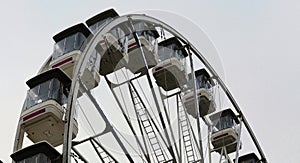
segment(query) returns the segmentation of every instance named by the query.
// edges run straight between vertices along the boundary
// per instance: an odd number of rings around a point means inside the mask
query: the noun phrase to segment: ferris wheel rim
[[[87,65],[88,58],[90,57],[96,45],[100,40],[102,38],[101,34],[108,32],[112,28],[119,23],[125,22],[130,18],[136,20],[145,20],[150,22],[154,22],[161,25],[169,30],[173,35],[177,37],[183,42],[189,46],[190,48],[202,62],[209,70],[213,74],[213,78],[215,78],[220,84],[224,90],[225,90],[226,94],[233,104],[237,112],[241,115],[243,122],[247,124],[246,126],[251,136],[255,143],[262,158],[265,159],[264,153],[263,152],[254,134],[247,121],[243,115],[237,103],[228,89],[222,80],[219,76],[214,69],[200,52],[195,48],[191,42],[173,28],[172,27],[157,19],[146,15],[140,14],[130,14],[128,15],[120,16],[100,29],[90,40],[90,41],[84,49],[78,63],[75,68],[74,75],[72,82],[69,97],[68,99],[67,118],[68,116],[65,131],[64,142],[64,146],[63,150],[64,158],[66,158],[69,156],[69,152],[71,148],[71,141],[70,137],[68,133],[73,132],[69,129],[73,126],[70,125],[73,118],[72,119],[74,105],[79,91],[79,79]]]

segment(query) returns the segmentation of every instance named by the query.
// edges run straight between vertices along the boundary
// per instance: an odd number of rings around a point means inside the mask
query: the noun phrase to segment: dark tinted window
[[[65,89],[61,83],[58,79],[51,79],[34,87],[28,91],[26,99],[26,107],[27,109],[35,105],[40,103],[51,99],[56,101],[60,104],[62,105],[66,103],[66,98],[67,100],[68,93]]]
[[[81,33],[76,33],[74,34],[69,36],[56,43],[54,46],[54,51],[52,55],[52,60],[54,60],[61,56],[74,50],[78,50],[82,49],[84,44],[86,40],[86,37]]]

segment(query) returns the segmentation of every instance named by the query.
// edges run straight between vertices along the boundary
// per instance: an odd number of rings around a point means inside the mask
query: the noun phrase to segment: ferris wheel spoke
[[[88,162],[82,154],[80,154],[80,153],[75,147],[71,147],[72,151],[74,151],[79,158],[81,160],[85,163],[89,163]]]
[[[171,135],[171,138],[173,142],[171,145],[172,149],[174,146],[176,153],[177,157],[179,157],[179,154],[178,147],[176,146],[174,133],[172,127],[170,119],[170,113],[171,112],[167,111],[167,109],[164,102],[162,98],[161,99],[163,106],[164,112],[167,119],[167,121]],[[160,89],[159,88],[159,92],[162,97],[162,93]],[[175,155],[174,158],[175,160]]]

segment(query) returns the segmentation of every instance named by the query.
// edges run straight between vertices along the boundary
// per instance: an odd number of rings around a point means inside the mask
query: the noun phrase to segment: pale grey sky
[[[119,1],[115,0],[105,1],[86,1],[70,0],[62,2],[57,0],[51,1],[28,0],[26,1],[1,1],[0,9],[2,58],[0,63],[2,93],[1,94],[0,126],[1,130],[0,141],[0,159],[5,162],[10,162],[9,154],[11,154],[17,122],[26,93],[27,88],[25,81],[32,77],[51,53],[53,44],[52,36],[61,30],[74,24],[81,22],[103,10],[113,7],[121,14],[129,13],[137,10],[154,9],[169,11],[183,16],[191,20],[204,30],[217,49],[222,61],[226,77],[226,83],[248,119],[270,163],[288,162],[293,163],[300,162],[299,150],[300,152],[300,142],[299,138],[300,130],[298,123],[300,89],[297,85],[300,81],[299,47],[300,37],[300,2],[295,0],[282,1],[278,0],[248,0],[240,1],[236,0],[200,1],[160,1],[156,0],[148,1],[137,0]]]

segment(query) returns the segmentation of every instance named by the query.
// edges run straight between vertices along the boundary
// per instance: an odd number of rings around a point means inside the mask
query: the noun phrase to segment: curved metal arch
[[[200,52],[182,35],[173,28],[172,27],[157,19],[146,15],[138,14],[132,14],[130,15],[125,15],[118,18],[106,25],[93,36],[82,53],[78,63],[75,68],[74,75],[68,100],[67,111],[66,113],[67,117],[67,122],[65,128],[64,140],[63,151],[63,162],[67,163],[70,162],[69,155],[70,157],[71,144],[72,140],[71,138],[72,128],[72,124],[74,112],[75,103],[78,93],[80,84],[78,80],[83,73],[85,68],[87,65],[88,60],[99,41],[103,38],[102,34],[106,33],[115,26],[128,20],[129,17],[134,20],[139,20],[148,21],[160,25],[166,29],[172,34],[178,38],[189,46],[191,50],[196,56],[208,69],[213,76],[219,83],[236,110],[241,118],[257,149],[261,156],[261,159],[267,162],[265,155],[257,139],[248,122],[242,112],[236,101],[225,84],[217,73],[214,69]]]

